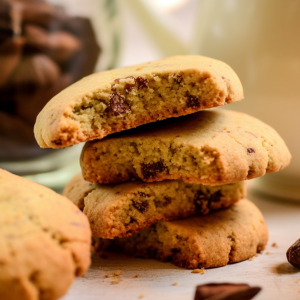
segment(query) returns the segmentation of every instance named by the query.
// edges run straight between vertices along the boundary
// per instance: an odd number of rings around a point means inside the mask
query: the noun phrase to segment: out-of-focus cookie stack
[[[243,181],[277,171],[289,164],[290,154],[283,140],[271,127],[252,117],[238,112],[219,110],[204,110],[238,101],[243,98],[242,86],[237,76],[231,68],[222,62],[199,56],[176,56],[148,63],[95,74],[81,80],[60,93],[50,101],[39,115],[35,127],[35,136],[41,147],[60,148],[87,141],[81,155],[82,174],[75,176],[65,188],[64,194],[76,204],[88,217],[95,240],[95,249],[106,249],[143,257],[154,257],[187,268],[216,267],[247,259],[264,249],[268,238],[267,229],[260,211],[249,201],[245,199],[245,185]]]

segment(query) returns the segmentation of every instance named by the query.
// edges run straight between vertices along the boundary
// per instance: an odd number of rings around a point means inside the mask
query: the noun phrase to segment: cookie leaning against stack
[[[60,148],[88,140],[81,154],[82,175],[77,175],[67,186],[64,192],[88,217],[96,241],[95,248],[115,250],[134,255],[170,260],[177,265],[188,268],[201,267],[214,267],[247,259],[265,248],[267,240],[267,229],[260,211],[247,200],[237,201],[244,197],[245,189],[241,181],[283,169],[290,162],[290,154],[284,142],[274,130],[260,121],[245,114],[227,111],[197,111],[241,100],[243,96],[242,87],[236,74],[224,63],[208,58],[197,56],[176,56],[148,63],[92,75],[71,86],[51,100],[40,114],[35,127],[36,139],[42,147]],[[116,133],[102,140],[90,141],[100,139],[112,133]],[[220,235],[223,243],[221,248],[218,242]]]
[[[47,299],[52,300],[57,299],[64,295],[76,276],[84,274],[90,263],[90,250],[91,234],[87,218],[79,209],[64,197],[45,187],[0,169],[0,273],[0,299],[11,300],[30,300]]]

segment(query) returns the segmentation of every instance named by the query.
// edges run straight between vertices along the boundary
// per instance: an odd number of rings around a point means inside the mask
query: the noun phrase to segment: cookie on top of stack
[[[35,127],[35,136],[40,146],[56,148],[70,146],[80,142],[87,142],[83,148],[80,161],[82,173],[75,176],[67,185],[64,192],[88,217],[95,240],[94,245],[96,250],[105,249],[143,257],[154,257],[163,261],[169,261],[184,268],[217,267],[247,259],[264,249],[268,238],[267,229],[260,211],[249,201],[244,199],[246,190],[244,180],[254,178],[278,171],[289,164],[291,156],[284,142],[274,129],[254,118],[242,113],[220,110],[204,110],[241,100],[243,96],[242,84],[232,69],[224,63],[210,58],[198,56],[175,56],[147,63],[94,74],[83,79],[60,93],[48,103],[38,117]]]

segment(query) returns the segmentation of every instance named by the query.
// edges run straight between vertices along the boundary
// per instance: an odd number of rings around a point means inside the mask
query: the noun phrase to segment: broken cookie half
[[[243,90],[239,79],[233,70],[223,62],[206,57],[198,56],[175,56],[151,62],[98,73],[86,77],[67,88],[50,100],[38,116],[34,130],[37,142],[43,148],[58,148],[70,146],[78,143],[96,139],[101,139],[109,134],[159,120],[189,114],[201,110],[231,103],[243,99]]]

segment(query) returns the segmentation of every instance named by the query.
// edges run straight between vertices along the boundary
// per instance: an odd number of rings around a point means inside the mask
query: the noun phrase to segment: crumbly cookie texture
[[[11,300],[47,300],[53,300],[61,297],[65,294],[75,277],[85,273],[90,263],[90,253],[91,233],[86,216],[70,201],[66,198],[45,187],[0,169],[0,299]]]
[[[214,210],[228,207],[241,199],[245,198],[246,187],[243,181],[231,185],[211,186],[207,186],[196,184],[185,183],[181,181],[166,181],[153,183],[133,182],[106,185],[100,184],[94,184],[84,181],[81,174],[78,174],[69,182],[64,191],[64,195],[74,202],[87,216],[90,222],[93,236],[110,239],[116,237],[125,237],[150,226],[160,220],[172,220],[189,216],[196,214],[206,214]]]
[[[170,179],[210,185],[226,184],[262,176],[266,173],[270,173],[278,171],[289,164],[291,156],[284,142],[274,129],[255,118],[243,113],[224,110],[212,110],[199,112],[191,115],[145,125],[126,132],[119,133],[100,141],[92,141],[85,144],[81,156],[81,165],[83,176],[88,182],[113,183],[139,179],[149,182]]]
[[[57,148],[69,146],[82,142],[95,139],[100,139],[111,133],[117,132],[151,122],[192,113],[204,109],[218,106],[241,100],[243,96],[243,90],[239,79],[232,69],[224,63],[207,57],[197,56],[175,56],[151,62],[98,73],[89,76],[70,86],[50,100],[38,116],[34,129],[37,142],[42,148]]]
[[[264,249],[268,239],[268,231],[262,215],[256,206],[248,200],[244,199],[238,202],[229,208],[217,211],[204,216],[195,216],[180,220],[166,222],[162,221],[127,238],[117,238],[109,240],[94,238],[94,248],[96,251],[101,250],[110,250],[140,257],[151,258],[155,258],[162,261],[170,261],[177,266],[192,269],[218,267],[231,263],[239,262],[248,259]]]

